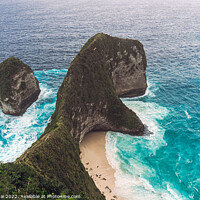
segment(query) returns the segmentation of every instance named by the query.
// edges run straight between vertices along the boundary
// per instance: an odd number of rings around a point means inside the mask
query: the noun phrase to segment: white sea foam
[[[122,100],[130,100],[128,101],[133,100],[138,100],[143,98],[147,96],[151,97],[155,97],[155,94],[154,93],[157,89],[154,83],[151,82],[147,80],[147,88],[144,95],[143,95],[136,97],[122,98]]]
[[[2,136],[7,142],[7,143],[3,149],[1,149],[0,160],[4,162],[9,162],[14,160],[34,142],[37,138],[37,132],[35,132],[32,128],[32,131],[29,130],[31,125],[36,123],[35,121],[37,117],[33,113],[35,112],[30,112],[34,109],[34,105],[29,111],[22,116],[18,117],[14,117],[8,116],[9,121],[7,123],[5,120],[6,125],[6,129],[2,130]]]
[[[39,96],[39,99],[45,99],[52,95],[53,93],[53,91],[45,87],[45,85],[41,84],[40,83],[41,91],[41,92]]]
[[[156,97],[155,96],[154,92],[158,89],[155,84],[156,83],[150,82],[148,79],[147,81],[147,88],[144,95],[138,97],[134,97],[134,99],[138,99],[142,98],[146,96],[152,97]]]
[[[163,138],[165,130],[158,122],[158,120],[162,120],[168,115],[169,111],[168,109],[157,104],[152,102],[143,102],[138,99],[130,100],[132,99],[124,99],[123,101],[128,107],[134,111],[153,134],[149,136],[136,137],[132,137],[118,133],[107,133],[106,140],[106,152],[108,161],[111,165],[116,171],[115,176],[116,180],[115,185],[115,189],[118,195],[126,199],[133,200],[149,199],[160,200],[169,200],[184,199],[177,191],[172,189],[173,188],[166,184],[166,189],[160,188],[156,188],[147,180],[157,176],[156,172],[153,167],[144,162],[148,161],[143,160],[137,151],[137,147],[142,150],[147,152],[149,157],[150,154],[155,155],[157,150],[161,147],[168,145]],[[130,156],[123,155],[123,152],[129,152],[131,151],[133,155],[130,159]],[[149,90],[146,95],[150,94]]]
[[[130,173],[123,169],[123,160],[119,157],[120,151],[117,147],[117,141],[123,140],[123,135],[118,133],[113,133],[109,132],[106,136],[106,153],[109,164],[115,169],[115,176],[116,180],[115,185],[115,189],[116,194],[124,199],[129,200],[140,200],[147,199],[152,200],[150,199],[157,200],[185,200],[187,199],[183,196],[168,183],[166,183],[166,188],[154,188],[148,180],[149,179],[143,178],[146,173],[148,176],[155,177],[156,173],[153,168],[151,168],[146,165],[139,160],[132,160],[129,158],[130,165],[129,166]]]
[[[42,107],[43,111],[41,111],[41,105],[40,101],[47,101],[49,97],[53,94],[53,91],[45,88],[43,84],[41,84],[41,93],[37,101],[32,104],[22,116],[11,116],[3,114],[0,110],[0,119],[1,117],[0,123],[4,128],[1,129],[1,134],[2,138],[6,141],[6,145],[1,142],[0,147],[0,161],[5,162],[12,162],[18,157],[27,149],[32,145],[43,132],[47,122],[46,115],[50,115],[53,111],[55,106],[55,102],[48,102],[46,105],[42,104],[43,108]],[[45,116],[41,115],[45,114]]]
[[[167,145],[163,138],[165,130],[158,124],[157,120],[161,120],[165,118],[169,112],[166,108],[158,105],[159,104],[154,103],[138,101],[124,101],[124,102],[127,106],[128,107],[134,111],[142,121],[148,128],[148,130],[152,132],[153,134],[149,136],[144,136],[143,139],[148,140],[150,141],[146,144],[148,145],[150,150],[154,152],[155,155],[156,150],[160,148],[160,146],[164,146]],[[135,137],[137,138],[141,138],[142,137]],[[142,138],[141,140],[142,143]]]
[[[185,111],[184,111],[188,119],[191,119],[191,117],[186,109]]]
[[[162,195],[162,199],[165,200],[186,200],[186,198],[177,191],[174,189],[173,190],[169,183],[167,183],[167,191],[169,192],[163,192]]]
[[[147,88],[144,95],[136,97],[134,97],[134,99],[138,99],[142,98],[146,96],[155,96],[151,90],[149,89],[153,86],[152,85],[147,79]]]
[[[145,173],[145,170],[142,165],[143,164],[131,166],[132,167],[132,171],[136,171],[139,173],[132,174],[125,173],[121,168],[121,161],[117,155],[118,152],[119,154],[119,149],[116,147],[117,139],[112,133],[107,133],[106,140],[106,153],[108,160],[109,164],[116,170],[115,175],[116,180],[115,185],[115,191],[118,195],[124,199],[130,200],[134,199],[135,200],[140,200],[145,198],[148,199],[158,199],[159,195],[157,195],[154,189],[148,181],[142,178],[139,174]]]

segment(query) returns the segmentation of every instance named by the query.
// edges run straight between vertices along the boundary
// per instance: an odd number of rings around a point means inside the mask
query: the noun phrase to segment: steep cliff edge
[[[107,50],[105,53],[106,63],[112,75],[112,79],[117,93],[119,97],[133,97],[143,95],[145,92],[147,87],[146,76],[146,58],[143,46],[139,41],[130,39],[126,39],[114,38],[108,35],[104,35],[104,42],[107,46]]]
[[[31,104],[36,101],[40,92],[38,80],[35,78],[33,70],[27,65],[22,62],[17,58],[11,57],[3,61],[0,65],[0,106],[5,114],[16,115],[22,115]]]
[[[134,80],[134,74],[138,71],[135,69],[136,63],[146,63],[145,55],[141,44],[137,41],[125,39],[114,38],[104,34],[97,34],[88,41],[83,47],[79,53],[72,62],[65,78],[58,92],[55,113],[51,116],[51,121],[40,138],[19,158],[15,161],[15,165],[26,164],[40,174],[63,185],[70,193],[77,194],[83,193],[90,199],[106,199],[96,187],[93,181],[86,171],[80,160],[79,156],[80,152],[79,147],[79,143],[86,134],[91,131],[100,130],[106,131],[111,130],[133,135],[142,135],[144,132],[144,127],[142,123],[135,113],[126,107],[117,95],[122,96],[121,90],[125,94],[131,94],[135,96],[137,92],[142,88],[137,80],[139,87],[130,87],[127,91],[125,85],[126,79],[125,75],[130,78],[129,81]],[[139,65],[143,71],[142,74],[145,75],[145,66]],[[144,87],[146,84],[146,79],[142,78]],[[121,86],[119,80],[124,84]]]

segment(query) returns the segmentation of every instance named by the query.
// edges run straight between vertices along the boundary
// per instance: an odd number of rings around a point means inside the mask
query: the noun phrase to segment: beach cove
[[[89,174],[93,179],[97,187],[98,187],[102,194],[104,194],[108,200],[115,199],[122,200],[122,198],[117,197],[115,189],[115,171],[108,162],[106,155],[105,143],[106,141],[105,136],[106,138],[106,133],[104,132],[91,132],[87,134],[86,135],[83,140],[80,144],[80,148],[81,152],[80,156],[81,160]]]

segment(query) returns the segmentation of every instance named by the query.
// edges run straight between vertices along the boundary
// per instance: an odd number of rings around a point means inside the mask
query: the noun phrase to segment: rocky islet
[[[29,106],[37,100],[40,93],[39,83],[35,76],[33,71],[29,66],[25,64],[19,59],[14,57],[10,57],[4,61],[0,64],[0,105],[2,109],[2,110],[5,114],[14,115],[18,116],[23,114]]]

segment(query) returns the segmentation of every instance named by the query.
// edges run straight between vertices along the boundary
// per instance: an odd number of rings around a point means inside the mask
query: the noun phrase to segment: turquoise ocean
[[[17,117],[5,115],[0,111],[0,162],[12,162],[18,157],[38,139],[43,132],[55,108],[56,95],[71,62],[84,44],[90,37],[99,32],[103,32],[117,37],[137,39],[143,43],[147,59],[147,70],[148,88],[144,96],[139,97],[121,99],[125,104],[134,111],[153,134],[140,137],[133,137],[119,133],[109,132],[106,137],[106,151],[109,162],[116,170],[116,189],[118,194],[129,200],[177,200],[200,199],[200,64],[200,0],[194,0],[187,1],[181,0],[106,0],[79,0],[75,1],[69,0],[0,0],[0,62],[11,56],[19,57],[24,62],[32,67],[40,83],[41,91],[39,98],[27,111],[23,116]]]

